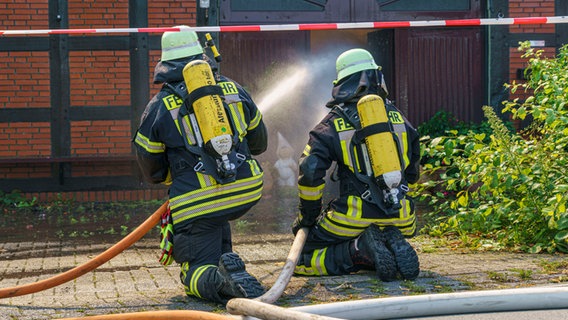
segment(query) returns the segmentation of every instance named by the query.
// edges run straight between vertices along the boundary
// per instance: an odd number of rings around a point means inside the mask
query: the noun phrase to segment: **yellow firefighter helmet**
[[[181,29],[179,32],[174,31],[168,32],[164,32],[161,39],[162,52],[161,57],[161,61],[165,61],[172,60],[203,54],[203,48],[199,42],[197,34],[195,31],[189,30],[189,26],[175,26]]]
[[[379,67],[375,62],[371,54],[367,50],[356,48],[344,52],[337,58],[336,65],[337,79],[333,82],[336,83],[346,77],[360,71],[367,70],[377,70]]]

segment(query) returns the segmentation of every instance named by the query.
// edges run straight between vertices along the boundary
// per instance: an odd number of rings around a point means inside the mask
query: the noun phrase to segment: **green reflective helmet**
[[[379,67],[375,62],[371,54],[367,50],[356,48],[358,49],[352,49],[344,52],[337,58],[336,62],[336,66],[337,78],[334,82],[335,84],[344,78],[357,72],[365,70],[375,70]]]
[[[161,61],[175,60],[176,59],[198,55],[203,53],[203,49],[200,43],[199,44],[197,33],[194,31],[184,29],[190,28],[186,26],[177,26],[181,30],[178,32],[164,32],[161,39],[162,52],[161,57]]]

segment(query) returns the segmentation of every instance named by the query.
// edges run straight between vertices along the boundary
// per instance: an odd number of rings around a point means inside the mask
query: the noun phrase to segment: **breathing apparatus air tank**
[[[385,129],[390,127],[384,101],[379,95],[366,95],[358,101],[357,108],[360,119],[362,130],[371,126],[383,126],[383,129],[371,130],[373,132],[364,138],[365,144],[363,149],[364,157],[366,158],[367,170],[372,169],[367,173],[373,176],[379,187],[383,192],[387,204],[395,207],[400,206],[397,196],[398,192],[397,188],[402,180],[401,163],[397,146],[392,131]]]
[[[217,94],[207,94],[197,98],[192,105],[198,125],[198,130],[203,142],[203,146],[210,155],[221,158],[224,171],[229,174],[235,169],[235,165],[230,162],[228,156],[231,151],[233,145],[232,136],[232,132],[229,119],[226,113],[221,97]],[[184,81],[187,87],[188,94],[205,87],[217,85],[210,66],[206,61],[200,60],[195,60],[190,62],[184,67],[183,72]]]

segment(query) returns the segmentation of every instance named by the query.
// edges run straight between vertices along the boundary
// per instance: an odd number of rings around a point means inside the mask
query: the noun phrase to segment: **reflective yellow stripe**
[[[410,161],[408,155],[409,148],[407,138],[407,133],[406,131],[401,133],[402,148],[403,164],[403,168],[406,168],[410,163]]]
[[[186,208],[172,216],[175,224],[186,220],[192,218],[233,207],[237,207],[260,199],[262,192],[262,188],[259,188],[251,192],[243,193],[233,197],[228,197],[222,200],[224,201],[215,200],[199,204],[200,205],[193,206]]]
[[[172,212],[172,217],[175,224],[186,220],[192,218],[217,211],[246,204],[260,199],[262,192],[262,184],[263,172],[259,175],[224,185],[215,185],[201,189],[195,190],[170,199],[170,205]],[[215,197],[216,199],[206,201],[181,209],[179,208],[193,202],[205,200],[210,197]],[[229,197],[222,197],[233,193],[239,193]],[[218,199],[219,196],[223,199]]]
[[[201,172],[196,172],[196,175],[197,177],[201,188],[212,186],[216,184],[216,182],[212,176],[205,174],[199,173]]]
[[[207,269],[212,268],[216,268],[216,266],[214,265],[205,265],[198,267],[193,274],[191,278],[189,290],[189,294],[190,293],[200,298],[202,298],[202,297],[199,292],[198,287],[198,283],[199,279],[201,276]]]
[[[257,110],[255,115],[253,119],[252,118],[249,125],[249,129],[251,130],[254,129],[260,124],[262,117],[262,116],[259,110]]]
[[[335,211],[328,212],[321,224],[322,227],[332,233],[345,237],[357,237],[362,231],[362,230],[372,223],[372,219],[362,219],[362,201],[359,197],[349,196],[347,200],[348,209],[345,214]]]
[[[182,133],[182,130],[181,130],[179,122],[177,118],[175,118],[173,119],[177,129],[181,136]]]
[[[161,153],[165,151],[165,146],[163,143],[150,141],[147,137],[143,135],[139,132],[137,132],[135,139],[135,143],[150,153]]]
[[[238,93],[238,89],[234,82],[226,81],[228,82],[219,82],[218,85],[219,86],[222,88],[224,95],[237,95]]]
[[[357,149],[355,145],[353,148],[353,153],[354,157],[353,161],[355,165],[351,168],[353,172],[355,169],[356,167],[357,172],[359,172],[363,171],[363,170],[359,161],[358,156]]]
[[[321,227],[331,233],[342,237],[349,237],[353,238],[357,236],[361,233],[362,229],[354,229],[347,227],[336,225],[334,224],[329,220],[327,214],[324,219],[320,224]]]
[[[404,235],[413,235],[416,228],[416,216],[411,211],[410,202],[405,199],[402,200],[402,207],[399,212],[399,216],[386,219],[372,219],[362,218],[362,200],[357,197],[350,196],[348,199],[348,209],[346,214],[334,211],[327,212],[320,225],[324,229],[333,234],[344,237],[355,237],[359,235],[365,227],[373,223],[383,227],[390,225],[399,227]]]
[[[244,116],[242,104],[243,103],[239,102],[237,103],[233,103],[229,104],[229,110],[231,114],[232,119],[239,136],[239,140],[240,138],[241,142],[246,133],[247,127],[247,126],[244,120]]]
[[[175,94],[170,94],[172,95],[165,96],[162,100],[167,109],[170,110],[178,108],[183,104],[183,100],[180,98]]]
[[[188,116],[184,116],[182,119],[183,128],[185,132],[185,136],[186,136],[188,141],[190,145],[194,145],[197,143],[193,129],[190,123],[189,118]],[[178,126],[178,130],[180,129]]]
[[[310,145],[306,145],[303,151],[303,155],[308,156],[309,156],[311,150],[311,146]]]
[[[399,151],[402,156],[403,168],[406,168],[410,163],[408,155],[409,147],[407,139],[408,135],[404,121],[401,115],[397,112],[390,111],[392,112],[388,114],[391,118],[391,122],[394,119],[400,119],[396,122],[393,122],[393,126],[394,132],[398,141]],[[392,118],[391,115],[396,115]]]
[[[343,162],[351,171],[355,171],[354,170],[355,163],[353,158],[352,160],[351,154],[349,148],[353,135],[355,131],[350,127],[351,129],[347,131],[341,132],[338,133],[340,141],[341,150],[342,152]]]
[[[310,267],[303,265],[297,265],[295,268],[294,273],[301,275],[314,276],[323,276],[328,275],[327,270],[325,266],[325,258],[327,247],[322,249],[318,249],[314,250],[312,254],[312,258],[310,262],[311,266]]]
[[[318,186],[312,187],[300,185],[298,186],[300,199],[312,201],[321,199],[323,195],[323,191],[325,187],[325,183]]]
[[[246,161],[250,164],[249,165],[250,169],[254,176],[259,175],[263,172],[262,171],[257,161],[253,159],[249,160]]]
[[[318,249],[314,250],[311,263],[312,267],[315,268],[316,275],[327,275],[327,271],[325,265],[325,256],[327,249],[327,247],[326,247],[322,249]]]
[[[308,267],[304,265],[297,265],[294,270],[294,273],[300,275],[312,276],[316,275],[314,269],[310,267]]]
[[[342,152],[343,160],[344,164],[348,166],[351,171],[353,171],[353,164],[349,155],[348,148],[347,144],[345,140],[340,140],[340,143]]]

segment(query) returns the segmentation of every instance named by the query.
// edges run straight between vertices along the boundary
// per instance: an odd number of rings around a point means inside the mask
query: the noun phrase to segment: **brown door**
[[[308,33],[301,31],[294,31],[290,32],[267,32],[233,33],[220,33],[220,52],[223,58],[221,65],[221,69],[223,74],[235,80],[245,86],[252,92],[256,91],[259,80],[264,78],[275,69],[298,60],[300,55],[306,52],[309,48]]]
[[[484,94],[482,82],[483,76],[483,48],[481,30],[477,28],[447,29],[417,29],[394,30],[394,68],[392,77],[394,85],[391,97],[394,97],[396,104],[416,126],[427,120],[439,110],[444,110],[454,115],[457,119],[468,122],[473,121],[477,122],[482,120],[482,106]]]

